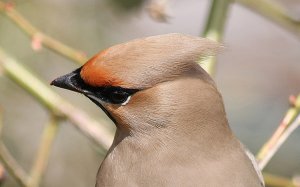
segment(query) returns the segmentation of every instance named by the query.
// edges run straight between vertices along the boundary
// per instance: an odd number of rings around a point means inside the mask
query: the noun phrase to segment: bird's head
[[[217,43],[207,39],[179,34],[167,34],[135,40],[114,46],[100,52],[92,58],[81,67],[70,73],[56,79],[50,84],[63,88],[82,93],[103,109],[106,113],[115,123],[118,129],[130,131],[140,131],[144,132],[150,129],[160,128],[172,123],[177,120],[186,121],[193,115],[199,116],[201,112],[210,115],[211,105],[222,104],[221,99],[216,89],[212,80],[209,76],[196,62],[203,57],[210,55],[214,55],[219,48]]]

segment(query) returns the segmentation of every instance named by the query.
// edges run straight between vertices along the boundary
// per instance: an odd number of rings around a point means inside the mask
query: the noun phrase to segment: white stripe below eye
[[[93,99],[99,103],[100,104],[106,103],[106,102],[98,98],[93,95],[86,95],[89,97]],[[129,102],[131,98],[131,96],[128,96],[128,97],[125,102],[121,103],[122,106],[124,106],[129,103]]]
[[[129,100],[130,102],[131,96],[128,96],[128,97],[125,102],[124,101],[121,105],[123,106],[127,104],[128,104]]]

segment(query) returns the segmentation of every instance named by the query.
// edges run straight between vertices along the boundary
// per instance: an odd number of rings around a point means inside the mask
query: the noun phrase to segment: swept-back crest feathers
[[[81,76],[86,83],[92,86],[118,86],[130,88],[141,88],[150,87],[162,81],[166,81],[183,74],[198,66],[195,62],[201,58],[215,54],[220,49],[220,45],[217,43],[208,39],[174,33],[162,35],[147,37],[148,38],[138,39],[111,47],[101,52],[95,56],[84,65],[81,71]]]

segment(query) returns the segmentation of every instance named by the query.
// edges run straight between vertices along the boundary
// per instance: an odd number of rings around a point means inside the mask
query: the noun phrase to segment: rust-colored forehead
[[[85,83],[91,86],[99,87],[104,86],[121,86],[119,87],[128,86],[123,81],[119,79],[105,66],[105,62],[104,58],[107,52],[107,50],[103,50],[88,61],[84,64],[81,70],[80,74]]]

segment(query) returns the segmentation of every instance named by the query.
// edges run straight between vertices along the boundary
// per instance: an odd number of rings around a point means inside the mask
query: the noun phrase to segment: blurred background
[[[225,29],[223,44],[227,47],[218,57],[215,78],[219,89],[223,96],[228,117],[231,127],[240,140],[255,154],[274,132],[289,107],[288,99],[291,94],[298,95],[300,91],[300,33],[294,34],[275,24],[246,8],[238,4],[231,5]],[[167,22],[161,22],[152,19],[147,10],[147,2],[140,0],[123,1],[119,0],[15,0],[11,2],[19,12],[35,26],[48,35],[74,48],[82,51],[89,57],[110,46],[136,38],[174,32],[200,36],[204,28],[210,4],[209,0],[169,0],[167,6],[168,15]],[[34,98],[8,78],[0,75],[0,105],[3,111],[3,121],[2,138],[9,150],[19,163],[26,171],[30,170],[40,139],[43,130],[49,118],[48,113]],[[41,185],[46,187],[59,186],[70,186],[75,187],[94,186],[97,170],[105,154],[94,145],[68,122],[62,122],[50,156],[50,161]],[[0,13],[0,45],[5,51],[31,70],[48,84],[56,77],[71,71],[80,66],[44,47],[40,51],[33,50],[31,39],[4,15]],[[297,129],[265,168],[267,172],[291,178],[300,174],[300,129]],[[57,93],[98,120],[106,120],[113,131],[114,125],[98,107],[82,96],[62,89],[52,88]],[[300,2],[296,0],[280,0],[274,1],[284,8],[295,19],[300,19]],[[18,186],[14,180],[9,176],[2,185],[6,187]]]

